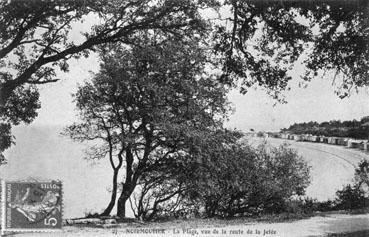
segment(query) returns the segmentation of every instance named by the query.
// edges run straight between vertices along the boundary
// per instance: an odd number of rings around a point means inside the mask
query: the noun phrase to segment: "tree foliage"
[[[365,159],[360,161],[358,165],[355,169],[354,180],[353,184],[344,185],[343,189],[337,191],[336,193],[337,197],[335,201],[336,208],[340,210],[344,209],[345,210],[351,210],[356,209],[365,208],[369,206],[369,161]]]
[[[11,146],[14,141],[13,137],[11,134],[11,128],[10,124],[4,123],[0,123],[0,134],[1,132],[0,141],[0,155],[1,159],[0,164],[2,164],[5,162],[5,158],[2,154],[3,151]]]
[[[369,161],[367,160],[363,160],[359,162],[358,167],[355,168],[355,177],[354,175],[355,184],[360,188],[362,188],[364,186],[366,186],[366,191],[369,196]]]
[[[255,85],[265,87],[270,95],[281,100],[281,93],[288,88],[288,81],[292,79],[289,73],[295,63],[300,59],[307,72],[301,77],[308,82],[321,71],[331,72],[340,78],[342,83],[336,92],[342,97],[346,97],[352,88],[369,85],[368,72],[368,61],[369,57],[368,46],[368,17],[369,8],[368,1],[364,0],[347,1],[343,0],[331,1],[245,1],[231,0],[226,2],[231,6],[232,15],[227,21],[230,25],[217,26],[217,32],[215,32],[216,52],[225,58],[223,70],[225,74],[223,80],[231,84],[237,79],[242,81],[241,92],[246,92],[250,86]],[[300,55],[306,55],[302,60]]]
[[[131,206],[131,208],[136,218],[143,220],[152,220],[159,217],[169,216],[173,213],[177,212],[183,201],[183,194],[187,191],[181,177],[183,175],[184,165],[180,162],[185,156],[177,156],[176,158],[167,161],[149,172],[144,173],[139,180],[136,189],[129,199]]]
[[[58,0],[54,1],[40,0],[33,1],[13,0],[0,2],[0,42],[1,46],[0,53],[0,119],[6,123],[16,125],[20,122],[30,123],[37,115],[36,111],[40,106],[37,85],[58,81],[56,77],[58,71],[68,72],[69,67],[68,60],[72,58],[87,57],[91,51],[96,51],[96,46],[110,42],[117,42],[129,45],[135,44],[136,35],[143,31],[150,29],[177,35],[190,35],[203,30],[205,25],[198,12],[199,8],[212,3],[212,1],[153,1],[147,0],[143,1],[101,0],[74,1],[70,0],[64,1]],[[83,32],[78,38],[72,28],[75,24],[88,20],[93,22],[94,17],[96,22],[90,29]],[[1,147],[2,151],[10,146]]]
[[[349,120],[345,121],[335,120],[327,121],[319,123],[311,121],[312,122],[296,123],[287,128],[281,129],[282,132],[288,132],[296,134],[308,134],[328,136],[339,137],[349,137],[357,139],[369,139],[369,129],[368,116],[362,118],[358,121],[359,120]]]
[[[367,207],[368,205],[368,201],[369,201],[365,196],[365,192],[355,185],[350,185],[350,184],[345,186],[342,190],[338,190],[336,193],[337,196],[336,201],[336,208],[340,210],[352,210]]]
[[[221,154],[231,152],[228,150],[223,150],[225,144],[229,145],[234,143],[243,135],[239,132],[219,128],[213,131],[201,132],[191,138],[188,142],[188,149],[184,152],[179,153],[176,157],[154,171],[144,175],[141,181],[140,186],[133,196],[133,207],[136,217],[148,220],[155,218],[186,215],[190,213],[199,213],[194,206],[194,202],[200,200],[193,197],[195,192],[204,189],[196,183],[202,180],[204,185],[209,185],[214,181],[207,176],[203,176],[204,172],[199,173],[203,167],[221,169],[224,167],[220,165]],[[210,153],[211,146],[220,153]],[[201,206],[196,206],[197,209]],[[208,155],[206,158],[204,154]]]
[[[163,39],[160,34],[148,34],[140,36],[140,46],[129,47],[119,46],[101,48],[102,63],[100,72],[95,75],[91,81],[80,87],[75,96],[77,105],[82,121],[69,127],[67,131],[74,139],[83,140],[101,139],[103,144],[93,149],[95,157],[104,157],[113,148],[115,153],[122,157],[125,171],[122,191],[118,200],[118,216],[125,217],[125,204],[142,177],[147,172],[154,172],[168,162],[187,152],[194,140],[199,140],[210,131],[222,126],[222,122],[229,110],[225,87],[217,81],[215,75],[208,75],[204,70],[206,59],[206,49],[199,44],[199,38],[189,39],[181,38]]]
[[[224,134],[216,140],[208,143],[202,143],[201,156],[201,163],[191,165],[187,168],[189,175],[187,181],[188,188],[187,197],[190,202],[204,210],[206,216],[210,217],[214,216],[231,217],[237,215],[250,215],[262,213],[278,213],[286,210],[287,203],[292,197],[296,196],[303,195],[309,182],[309,167],[295,151],[285,146],[277,148],[273,148],[263,144],[256,148],[236,142],[239,136],[233,133],[228,133],[227,137],[234,137],[230,140],[224,139]]]
[[[36,110],[40,107],[37,89],[38,85],[57,81],[56,75],[59,71],[67,72],[69,67],[68,59],[72,58],[87,57],[91,51],[95,51],[97,45],[114,42],[130,45],[136,44],[137,34],[148,29],[154,29],[174,35],[189,36],[201,33],[205,38],[209,36],[205,23],[199,12],[203,9],[210,8],[219,9],[221,2],[215,0],[181,1],[162,0],[158,1],[124,1],[120,0],[52,1],[39,0],[35,1],[12,0],[0,2],[0,41],[1,45],[0,56],[0,115],[3,122],[15,125],[19,122],[30,123],[37,115]],[[347,96],[352,88],[368,85],[368,0],[307,1],[245,1],[229,0],[223,2],[225,8],[230,7],[230,18],[212,22],[212,29],[214,56],[222,69],[223,75],[220,82],[235,85],[241,82],[241,92],[246,93],[249,87],[255,85],[265,88],[270,95],[283,102],[283,91],[289,89],[288,82],[291,78],[289,71],[302,55],[306,56],[303,62],[307,69],[303,79],[310,80],[321,71],[331,71],[343,82],[336,92],[342,97]],[[81,34],[80,41],[71,36],[74,24],[96,18],[96,24]]]

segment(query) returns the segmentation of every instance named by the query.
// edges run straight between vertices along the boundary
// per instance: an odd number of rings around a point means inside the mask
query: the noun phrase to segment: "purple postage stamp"
[[[29,181],[15,182],[17,181],[2,181],[2,193],[1,191],[2,209],[1,213],[2,215],[2,231],[51,231],[61,229],[62,225],[62,183],[58,181],[43,182]]]

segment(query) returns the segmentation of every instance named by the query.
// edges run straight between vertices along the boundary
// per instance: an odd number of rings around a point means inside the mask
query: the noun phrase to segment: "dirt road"
[[[247,221],[242,223],[240,220],[232,221],[208,219],[209,220],[196,220],[182,221],[178,220],[170,222],[160,223],[136,223],[113,225],[98,228],[70,226],[64,227],[63,231],[51,233],[23,233],[14,235],[19,237],[48,236],[62,237],[83,236],[148,236],[174,236],[179,237],[185,236],[189,237],[194,236],[201,236],[218,237],[222,236],[273,237],[296,237],[327,236],[364,237],[369,236],[369,214],[357,215],[331,214],[324,216],[319,216],[296,221],[280,223],[259,223]]]

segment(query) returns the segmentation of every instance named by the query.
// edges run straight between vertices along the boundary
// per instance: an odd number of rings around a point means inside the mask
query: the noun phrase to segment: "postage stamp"
[[[61,229],[62,225],[62,183],[59,181],[41,182],[33,181],[23,181],[19,182],[13,181],[3,181],[1,187],[2,213],[2,232],[11,231],[9,232],[22,231],[52,231]]]

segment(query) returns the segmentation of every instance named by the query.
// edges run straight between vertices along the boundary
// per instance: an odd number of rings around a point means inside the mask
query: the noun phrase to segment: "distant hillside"
[[[347,121],[334,120],[327,122],[318,123],[313,121],[306,123],[296,123],[292,125],[288,128],[281,129],[281,132],[288,132],[296,134],[308,134],[329,136],[336,137],[348,137],[358,139],[369,139],[369,116],[361,118],[358,122],[357,120]]]

